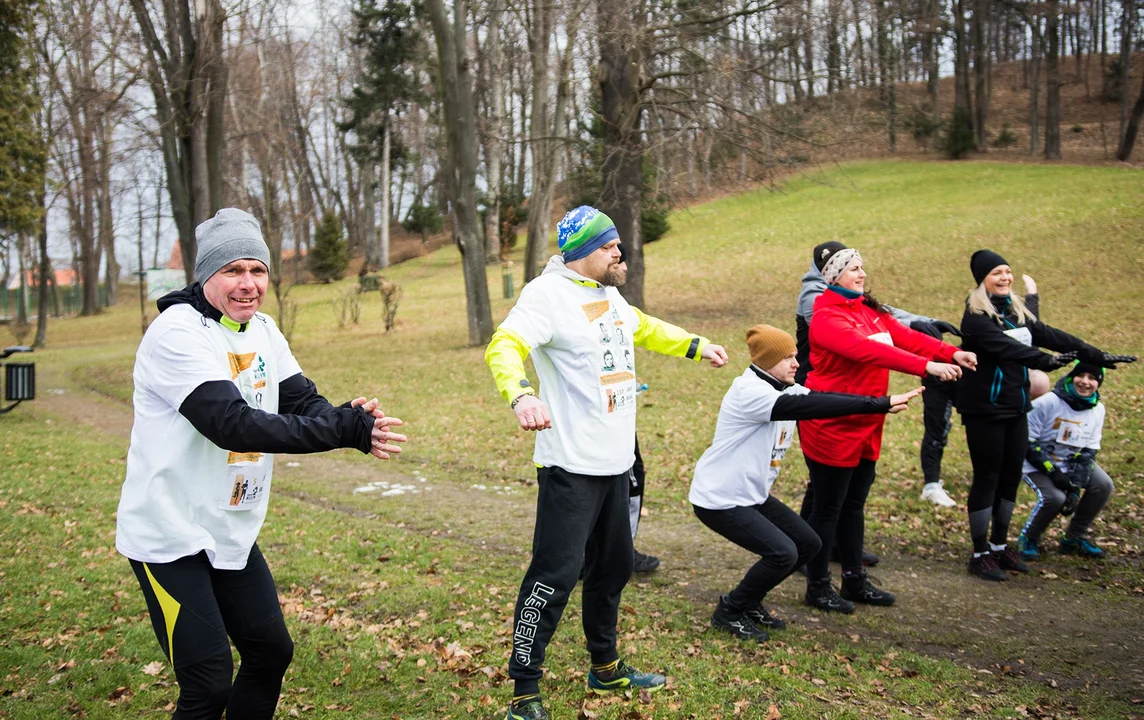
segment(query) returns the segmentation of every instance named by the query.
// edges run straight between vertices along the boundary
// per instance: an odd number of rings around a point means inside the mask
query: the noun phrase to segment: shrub
[[[994,147],[1002,149],[1014,146],[1017,142],[1017,137],[1009,124],[1005,122],[1001,132],[993,142]]]
[[[950,159],[962,159],[975,149],[976,144],[971,116],[967,108],[957,108],[944,125],[942,134],[939,139],[940,148]]]
[[[383,317],[386,333],[390,332],[394,326],[399,304],[403,294],[402,287],[393,282],[383,280],[380,285],[380,293],[382,297],[383,305]]]
[[[434,206],[416,202],[410,208],[402,227],[409,232],[420,233],[423,243],[427,242],[429,234],[434,234],[441,231],[443,224],[443,219]]]
[[[315,232],[310,260],[310,270],[317,280],[326,283],[341,278],[348,266],[349,260],[347,243],[343,236],[341,223],[333,211],[327,211],[321,219]]]

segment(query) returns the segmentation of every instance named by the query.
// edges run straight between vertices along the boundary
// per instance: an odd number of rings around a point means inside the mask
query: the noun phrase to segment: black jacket
[[[1030,411],[1028,369],[1055,370],[1052,357],[1037,348],[1042,347],[1058,352],[1076,351],[1083,362],[1099,363],[1103,354],[1100,350],[1069,334],[1038,321],[1024,323],[1018,320],[1008,297],[994,299],[994,305],[1001,317],[999,322],[987,315],[971,312],[967,305],[961,322],[962,350],[976,353],[978,362],[976,371],[966,371],[958,383],[956,407],[963,416],[987,416],[991,419],[1010,419]],[[1004,332],[1026,327],[1031,335],[1032,345],[1028,346]]]
[[[202,435],[219,447],[234,452],[251,452],[303,454],[348,447],[368,454],[372,446],[373,418],[359,408],[351,408],[349,403],[336,408],[319,394],[313,383],[299,372],[279,382],[279,413],[270,413],[251,407],[233,382],[222,380],[202,383],[186,397],[178,410]],[[190,304],[206,318],[219,321],[223,315],[207,302],[198,282],[186,288],[169,293],[157,302],[160,312],[178,304]],[[251,322],[261,321],[257,315]]]

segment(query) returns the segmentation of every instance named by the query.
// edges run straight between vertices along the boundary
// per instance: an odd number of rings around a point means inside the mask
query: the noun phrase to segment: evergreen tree
[[[402,0],[358,0],[353,13],[357,29],[352,43],[363,51],[362,70],[358,83],[344,101],[352,116],[342,127],[355,132],[359,141],[358,151],[378,160],[381,156],[384,129],[408,102],[418,98],[417,79],[413,71],[415,57],[421,42],[421,35],[415,23],[415,8]],[[395,146],[392,152],[395,165],[402,157],[404,150]]]
[[[36,0],[0,0],[0,98],[4,98],[0,105],[0,238],[21,233],[30,234],[36,232],[42,213],[39,195],[42,191],[45,168],[45,148],[35,121],[40,101],[34,86],[31,41]]]
[[[967,108],[957,107],[947,122],[941,140],[941,148],[950,159],[960,159],[965,157],[976,148],[976,138],[974,130],[972,116]]]
[[[348,246],[343,234],[341,222],[332,210],[323,215],[315,231],[309,262],[310,270],[317,280],[327,283],[341,278],[347,269],[349,261]]]

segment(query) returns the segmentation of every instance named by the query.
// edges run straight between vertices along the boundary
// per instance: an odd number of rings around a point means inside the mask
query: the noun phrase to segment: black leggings
[[[248,720],[268,720],[274,716],[283,678],[293,656],[293,644],[284,623],[272,577],[257,544],[251,550],[246,567],[241,570],[219,570],[211,567],[205,551],[167,563],[144,563],[132,560],[131,565],[141,586],[159,644],[174,667],[180,693],[173,718],[177,720],[219,720],[225,709],[227,717]],[[242,664],[232,682],[233,669],[228,635],[239,652]]]
[[[812,500],[808,522],[822,542],[820,550],[808,563],[808,579],[813,582],[829,578],[829,550],[836,544],[843,572],[861,572],[864,535],[864,506],[876,474],[876,461],[862,459],[856,467],[844,468],[822,464],[804,456],[809,471]]]
[[[735,608],[746,610],[761,602],[767,593],[821,550],[821,541],[809,525],[793,511],[775,497],[770,496],[761,505],[714,510],[693,506],[696,516],[707,527],[760,558],[747,572],[736,588],[729,593],[730,604]]]
[[[997,420],[984,416],[966,415],[963,420],[973,471],[973,480],[967,501],[970,531],[974,552],[980,553],[990,550],[987,540],[997,545],[1006,545],[1009,528],[1028,444],[1027,416],[1023,414],[1017,417]]]

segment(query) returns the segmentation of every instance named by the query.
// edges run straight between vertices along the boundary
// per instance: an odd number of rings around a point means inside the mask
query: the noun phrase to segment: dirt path
[[[805,627],[881,640],[984,672],[1009,673],[1068,690],[1087,692],[1089,688],[1120,699],[1139,701],[1144,693],[1144,598],[1102,588],[1098,567],[1085,567],[1061,577],[1038,574],[998,585],[967,578],[962,561],[925,559],[883,551],[883,563],[871,574],[899,596],[896,607],[864,610],[843,619],[807,610],[801,601],[802,577],[795,575],[776,590],[769,601],[782,615]],[[393,518],[397,502],[401,519],[411,531],[439,531],[450,539],[471,544],[485,551],[525,557],[532,539],[511,529],[531,526],[536,491],[519,485],[482,487],[448,478],[446,470],[407,462],[388,468],[336,454],[280,457],[276,471],[276,490],[310,503],[361,516]],[[650,580],[658,590],[685,595],[701,610],[734,584],[752,561],[751,556],[709,532],[683,511],[653,514],[641,527],[639,546],[660,556],[665,564]],[[35,411],[84,426],[126,446],[132,419],[130,406],[82,388],[64,372],[52,366],[43,368]],[[393,488],[404,489],[400,498],[381,494]],[[360,489],[373,483],[375,490],[361,493]],[[431,493],[433,502],[421,501]]]

